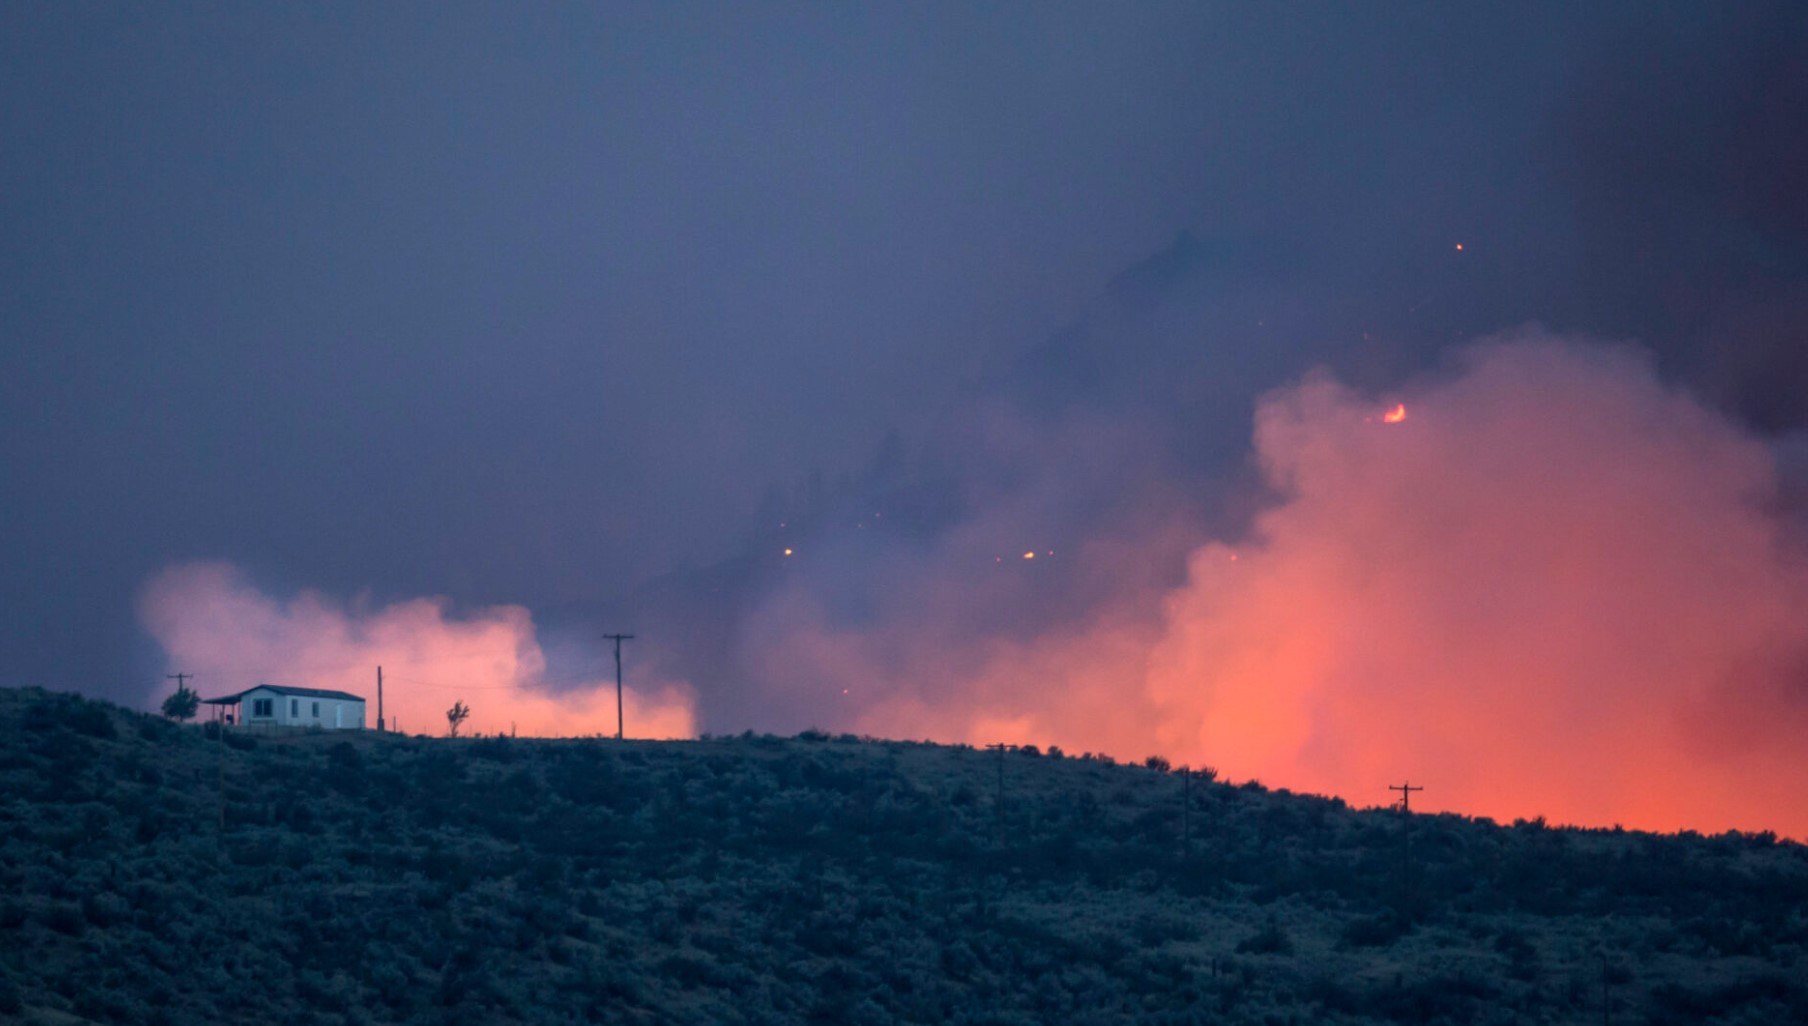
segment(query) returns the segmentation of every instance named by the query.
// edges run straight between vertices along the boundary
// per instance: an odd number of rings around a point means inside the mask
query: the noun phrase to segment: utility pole
[[[996,786],[997,785],[995,804],[995,830],[997,843],[1002,845],[1004,808],[1003,804],[1004,786],[1005,754],[1013,746],[1003,743],[993,743],[986,746],[988,750],[996,750],[998,754]]]
[[[1012,746],[1002,743],[993,743],[986,746],[988,750],[996,750],[999,757],[997,765],[997,791],[996,806],[1002,810],[1005,760],[1005,753]]]
[[[377,728],[378,732],[385,732],[385,725],[383,698],[383,676],[382,667],[377,665],[377,685],[378,713]]]
[[[1401,785],[1390,785],[1388,789],[1402,792],[1401,809],[1405,818],[1402,822],[1401,898],[1403,915],[1409,920],[1415,918],[1416,902],[1411,846],[1410,799],[1411,792],[1424,790],[1423,786],[1412,786],[1408,780]]]
[[[635,639],[635,634],[604,634],[603,637],[614,641],[614,657],[615,661],[618,708],[618,724],[617,741],[623,740],[625,723],[623,711],[621,643],[625,640]]]
[[[1412,786],[1409,782],[1402,785],[1390,785],[1388,789],[1402,792],[1403,795],[1401,805],[1403,812],[1410,814],[1410,793],[1416,791],[1421,791],[1425,789],[1421,786]]]
[[[185,689],[185,680],[193,677],[193,674],[181,673],[166,675],[166,679],[177,679],[179,691]]]

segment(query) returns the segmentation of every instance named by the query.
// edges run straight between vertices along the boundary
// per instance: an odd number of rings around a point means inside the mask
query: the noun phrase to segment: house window
[[[252,716],[257,717],[271,717],[274,715],[273,710],[273,699],[263,698],[253,700]]]
[[[299,714],[299,699],[291,698],[290,718],[298,718]]]
[[[311,702],[311,714],[313,718],[318,719],[320,716],[320,705],[318,701]]]

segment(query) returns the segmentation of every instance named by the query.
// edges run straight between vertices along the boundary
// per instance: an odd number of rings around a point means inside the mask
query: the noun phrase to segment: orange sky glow
[[[1235,548],[1216,541],[1194,547],[1184,585],[1106,605],[1085,629],[956,649],[898,645],[886,630],[837,631],[805,595],[781,596],[763,627],[791,632],[776,646],[835,675],[877,684],[855,727],[875,735],[1031,743],[1212,766],[1228,777],[1385,805],[1403,778],[1426,786],[1414,809],[1664,830],[1766,829],[1808,838],[1808,764],[1799,745],[1808,717],[1808,568],[1793,521],[1776,514],[1776,461],[1768,447],[1688,396],[1665,388],[1641,353],[1532,336],[1473,348],[1459,367],[1412,390],[1413,420],[1381,429],[1371,401],[1321,372],[1266,397],[1256,413],[1255,458],[1277,498]],[[1098,539],[1069,553],[1105,572],[1122,557],[1124,540]]]
[[[1375,402],[1321,371],[1266,396],[1255,411],[1254,458],[1271,497],[1246,536],[1188,542],[1185,579],[1127,577],[1135,555],[1164,539],[1098,537],[1063,546],[1061,564],[1107,593],[1082,622],[1036,636],[959,641],[965,568],[999,550],[978,535],[921,557],[895,591],[907,613],[846,626],[803,584],[783,584],[743,626],[754,676],[781,688],[833,681],[819,726],[880,736],[980,743],[1017,742],[1215,767],[1223,776],[1383,806],[1403,779],[1424,785],[1414,809],[1658,830],[1764,830],[1808,838],[1808,616],[1808,550],[1781,504],[1777,456],[1767,444],[1661,380],[1641,352],[1531,334],[1476,346],[1441,376],[1415,382],[1378,425]],[[206,695],[258,679],[369,693],[377,663],[396,667],[388,714],[412,733],[444,733],[444,710],[461,698],[474,710],[466,730],[558,735],[614,733],[613,681],[607,676],[553,687],[527,610],[500,606],[457,617],[433,599],[362,610],[307,593],[287,603],[264,596],[224,564],[190,564],[167,569],[141,595],[142,622]],[[697,723],[691,687],[643,668],[630,677],[629,736],[690,737]],[[434,686],[476,682],[499,688],[463,692]]]

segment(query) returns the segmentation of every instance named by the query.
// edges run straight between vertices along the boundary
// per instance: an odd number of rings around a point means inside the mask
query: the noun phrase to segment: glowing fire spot
[[[1457,251],[1464,251],[1464,244],[1459,243],[1454,246]]]
[[[1029,560],[1036,558],[1036,553],[1033,551],[1028,551],[1023,554],[1023,559]]]
[[[1404,404],[1396,404],[1396,406],[1383,414],[1382,419],[1384,423],[1391,424],[1401,423],[1407,419],[1407,412]]]
[[[783,553],[786,557],[793,555],[793,550],[790,548],[784,548]]]

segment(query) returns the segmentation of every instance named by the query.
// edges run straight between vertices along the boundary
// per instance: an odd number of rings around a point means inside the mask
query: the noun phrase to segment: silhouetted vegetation
[[[472,737],[448,740],[334,731],[254,739],[183,726],[72,696],[0,690],[0,1020],[33,1022],[566,1023],[590,1022],[857,1023],[1430,1023],[1599,1021],[1605,999],[1616,1022],[1772,1023],[1807,1017],[1808,852],[1768,835],[1668,836],[1354,810],[1337,801],[1182,776],[1159,758],[1121,767],[1101,758],[878,741],[814,732],[794,740],[755,735],[672,743]]]
[[[161,710],[164,716],[180,721],[192,719],[197,713],[200,701],[198,693],[184,684],[179,684],[178,690],[167,697],[161,705]]]

